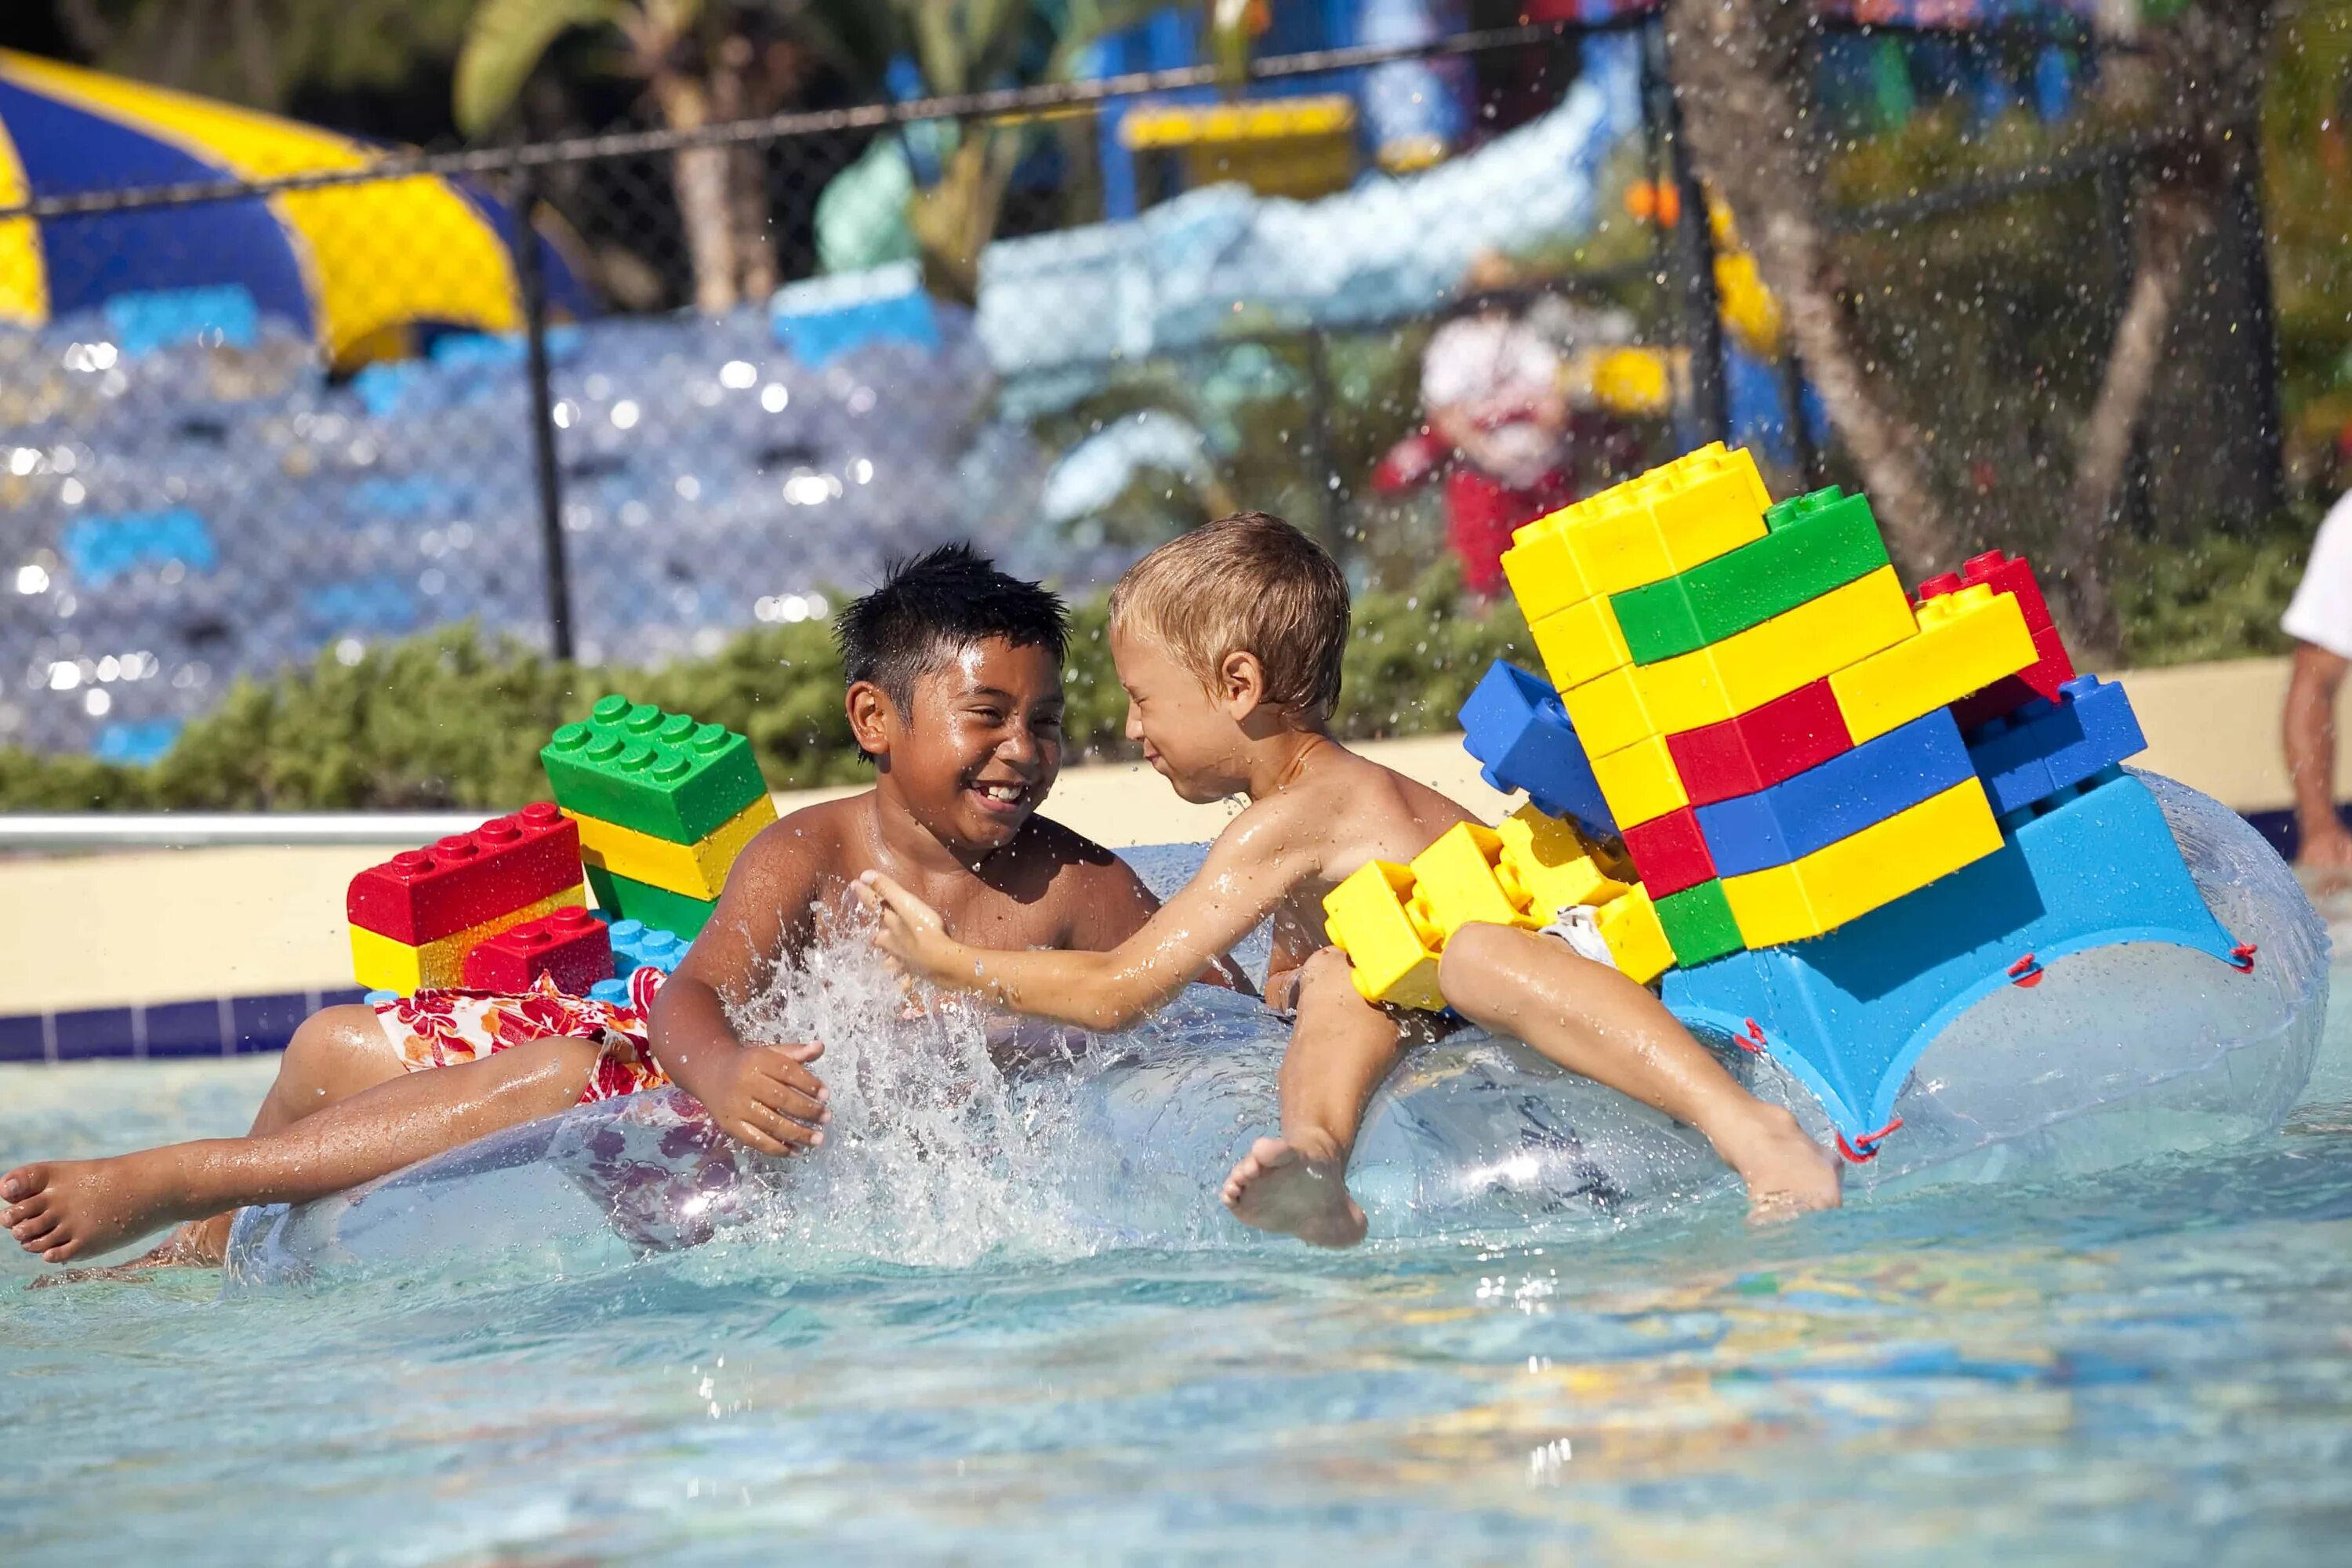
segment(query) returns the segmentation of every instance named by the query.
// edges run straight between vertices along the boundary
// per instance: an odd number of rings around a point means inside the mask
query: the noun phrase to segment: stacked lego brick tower
[[[1517,780],[1594,828],[1618,831],[1675,963],[1684,965],[1830,931],[1998,849],[2003,815],[2028,809],[2139,749],[2139,731],[2119,689],[2076,678],[2027,563],[1992,552],[1923,585],[1916,601],[1901,589],[1865,500],[1830,489],[1772,505],[1748,455],[1714,445],[1522,529],[1503,562],[1555,689],[1500,666],[1465,712],[1470,744],[1499,784],[1529,763],[1511,752],[1552,711],[1553,775]]]
[[[707,921],[738,853],[776,815],[746,736],[614,694],[598,700],[587,720],[559,728],[541,755],[562,815],[576,826],[586,877],[603,911],[691,940]]]
[[[1326,900],[1332,938],[1351,953],[1360,989],[1378,1000],[1433,1006],[1435,965],[1451,931],[1470,920],[1541,928],[1567,903],[1588,904],[1619,968],[1637,979],[1828,933],[2000,849],[2004,833],[2105,778],[2145,743],[2121,689],[2076,676],[2027,563],[1991,552],[1905,595],[1864,499],[1829,489],[1772,505],[1748,454],[1714,445],[1522,529],[1502,561],[1550,680],[1498,662],[1464,706],[1465,742],[1497,789],[1527,791],[1530,803],[1496,832],[1458,827],[1407,867],[1366,868]]]
[[[348,885],[347,906],[356,978],[364,987],[406,994],[420,989],[456,986],[519,990],[539,973],[555,972],[585,985],[612,973],[609,945],[602,946],[602,975],[594,973],[604,928],[585,914],[579,834],[552,803],[538,803],[465,835],[449,837],[362,871]]]

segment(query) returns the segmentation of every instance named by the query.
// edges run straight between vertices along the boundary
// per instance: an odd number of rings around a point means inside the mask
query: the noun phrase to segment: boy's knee
[[[1439,960],[1439,982],[1441,990],[1452,1000],[1454,983],[1466,982],[1483,974],[1491,974],[1497,966],[1507,962],[1520,934],[1509,927],[1486,923],[1472,923],[1462,926],[1450,936]]]
[[[339,1058],[357,1053],[374,1054],[383,1052],[388,1044],[374,1009],[360,1003],[323,1008],[302,1021],[289,1040],[285,1054],[289,1060]]]

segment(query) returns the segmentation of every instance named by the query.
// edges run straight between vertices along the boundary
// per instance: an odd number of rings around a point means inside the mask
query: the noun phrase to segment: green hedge
[[[327,654],[307,670],[236,685],[215,710],[191,723],[171,752],[150,767],[0,750],[0,807],[16,810],[472,808],[509,805],[545,795],[537,752],[552,729],[613,689],[748,733],[771,786],[782,789],[857,782],[867,775],[852,745],[842,707],[842,670],[825,626],[805,623],[744,632],[711,658],[652,670],[584,669],[551,660],[509,639],[488,639],[468,626],[448,627],[371,649],[347,667]],[[1469,608],[1444,573],[1409,594],[1366,594],[1359,601],[1339,728],[1358,738],[1444,730],[1493,658],[1528,659],[1525,625],[1510,607]],[[1066,679],[1071,758],[1132,755],[1122,735],[1126,705],[1104,642],[1104,608],[1098,599],[1077,607]]]
[[[648,670],[572,668],[461,626],[378,647],[347,668],[326,656],[308,670],[238,685],[157,763],[141,768],[0,749],[0,808],[18,810],[471,808],[513,805],[545,794],[536,752],[552,729],[613,689],[748,733],[772,786],[782,789],[860,781],[866,774],[851,744],[842,708],[842,671],[824,626],[805,622],[744,632],[711,658]],[[2188,545],[2122,543],[2111,568],[2130,663],[2141,666],[2284,651],[2276,621],[2295,584],[2315,519],[2298,515],[2251,538],[2210,531]],[[1448,731],[1471,688],[1496,657],[1536,665],[1516,608],[1467,602],[1450,566],[1434,570],[1410,592],[1360,595],[1337,731],[1356,739]],[[1132,755],[1122,735],[1125,704],[1104,643],[1104,605],[1097,599],[1077,607],[1066,679],[1071,760]]]

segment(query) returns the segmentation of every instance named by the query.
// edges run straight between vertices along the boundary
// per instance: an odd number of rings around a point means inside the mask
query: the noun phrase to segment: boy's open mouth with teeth
[[[982,809],[992,815],[1003,816],[1016,816],[1028,810],[1033,803],[1034,785],[1017,780],[975,781],[967,791],[977,799]]]

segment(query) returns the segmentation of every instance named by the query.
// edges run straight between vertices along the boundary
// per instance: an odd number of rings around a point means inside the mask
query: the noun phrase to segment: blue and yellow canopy
[[[240,287],[262,314],[279,316],[313,336],[331,363],[343,366],[399,352],[418,323],[491,332],[516,330],[522,324],[509,215],[458,181],[415,176],[230,200],[52,219],[0,218],[0,323],[37,325],[131,294]],[[0,49],[0,212],[37,199],[141,186],[367,168],[387,156],[384,149],[279,118]],[[551,255],[551,288],[567,293],[570,280]]]

